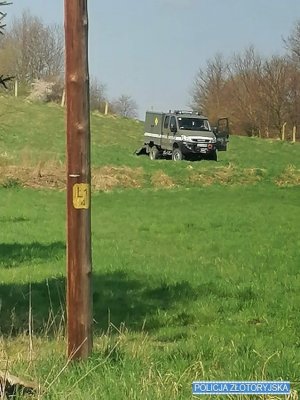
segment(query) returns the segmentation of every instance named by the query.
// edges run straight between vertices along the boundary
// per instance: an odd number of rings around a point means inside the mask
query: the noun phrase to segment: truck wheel
[[[155,160],[159,158],[159,151],[156,146],[154,146],[150,148],[149,156],[151,160]]]
[[[172,160],[175,161],[179,161],[184,159],[182,158],[184,158],[182,153],[180,149],[178,148],[174,148],[172,154]]]
[[[211,156],[210,160],[217,161],[217,152],[215,149],[212,154],[211,152]]]
[[[209,153],[206,157],[207,160],[217,161],[217,152],[215,149],[213,152]]]

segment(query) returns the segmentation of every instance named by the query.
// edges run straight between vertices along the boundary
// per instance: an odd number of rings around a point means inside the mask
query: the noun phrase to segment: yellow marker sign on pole
[[[158,120],[157,116],[155,119],[155,125],[157,126],[159,121]]]
[[[90,205],[90,185],[86,183],[79,183],[73,185],[73,205],[75,209],[89,209]]]

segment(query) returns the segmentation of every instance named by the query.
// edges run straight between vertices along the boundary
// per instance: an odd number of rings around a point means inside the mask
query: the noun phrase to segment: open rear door
[[[228,118],[220,118],[217,123],[217,127],[214,133],[216,137],[217,141],[216,146],[218,151],[226,151],[227,149],[227,144],[229,141],[229,122]]]

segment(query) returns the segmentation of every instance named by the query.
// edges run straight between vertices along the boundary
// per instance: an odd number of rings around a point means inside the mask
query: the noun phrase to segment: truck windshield
[[[201,130],[205,131],[209,131],[210,129],[209,123],[206,119],[182,117],[178,117],[178,123],[179,129],[186,130],[193,130],[197,131]]]

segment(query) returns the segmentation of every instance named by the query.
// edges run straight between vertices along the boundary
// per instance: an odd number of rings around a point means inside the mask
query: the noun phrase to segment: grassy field
[[[299,371],[300,367],[299,310],[300,299],[299,246],[300,145],[241,137],[232,137],[229,152],[220,155],[219,162],[188,162],[176,163],[166,160],[151,162],[147,157],[137,157],[132,154],[142,140],[143,125],[139,122],[96,115],[92,116],[93,168],[93,245],[94,353],[86,363],[68,364],[65,354],[65,195],[63,190],[64,136],[63,111],[57,106],[34,105],[7,98],[1,98],[2,112],[9,111],[0,132],[0,164],[1,170],[0,199],[0,318],[0,369],[8,368],[11,373],[40,382],[47,391],[35,397],[46,399],[190,399],[192,380],[243,380],[282,379],[291,381],[295,400],[300,389]]]

